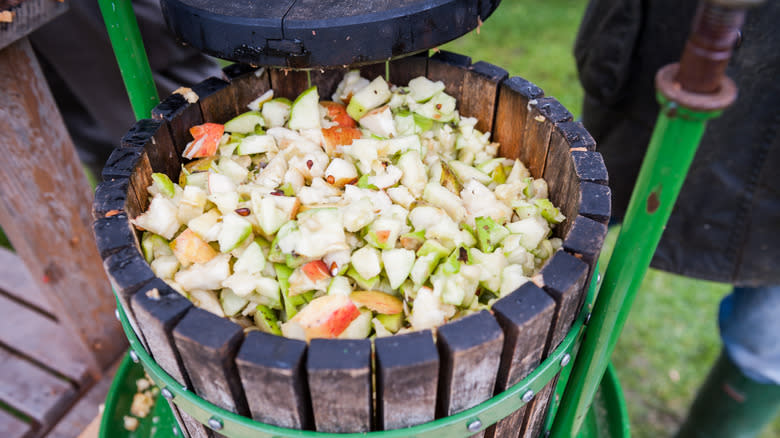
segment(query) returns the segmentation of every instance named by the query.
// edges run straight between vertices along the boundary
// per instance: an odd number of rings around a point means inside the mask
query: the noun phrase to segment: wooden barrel
[[[481,403],[523,379],[563,341],[582,304],[606,233],[611,204],[605,166],[591,136],[560,103],[523,78],[510,76],[499,67],[448,52],[438,52],[431,56],[423,54],[361,68],[363,77],[386,75],[390,83],[404,84],[420,75],[446,83],[446,92],[457,98],[462,115],[477,117],[477,129],[492,132],[492,139],[501,143],[501,156],[524,160],[533,176],[547,179],[551,199],[568,218],[553,233],[563,240],[563,249],[554,254],[532,281],[495,303],[491,312],[483,311],[446,324],[433,333],[429,330],[373,340],[313,340],[311,344],[258,332],[246,335],[237,324],[197,308],[154,275],[140,252],[139,238],[129,221],[148,207],[147,187],[151,184],[151,172],[163,172],[176,181],[182,162],[181,151],[189,139],[188,127],[208,121],[223,122],[244,111],[250,101],[272,87],[276,96],[293,98],[312,84],[318,86],[321,95],[330,95],[346,70],[301,72],[234,65],[224,68],[224,79],[211,78],[191,88],[199,98],[192,103],[179,93],[167,97],[153,110],[152,119],[137,121],[112,154],[96,192],[94,206],[94,229],[101,255],[122,306],[139,338],[154,360],[177,381],[215,405],[265,423],[286,427],[332,432],[360,432],[401,428],[451,415]],[[557,379],[553,380],[523,408],[478,434],[482,437],[539,436]],[[189,437],[213,436],[217,434],[173,406]]]

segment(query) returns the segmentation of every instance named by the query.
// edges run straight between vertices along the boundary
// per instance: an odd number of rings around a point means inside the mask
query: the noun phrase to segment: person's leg
[[[722,352],[696,396],[687,418],[676,436],[682,438],[692,437],[725,438],[754,437],[776,416],[780,403],[780,286],[755,288],[738,288],[722,301],[719,314],[719,324],[724,347]]]

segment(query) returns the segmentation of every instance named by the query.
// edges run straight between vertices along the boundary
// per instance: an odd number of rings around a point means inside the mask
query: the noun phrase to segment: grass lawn
[[[670,436],[684,417],[691,399],[720,349],[715,317],[719,300],[730,288],[726,285],[699,281],[651,270],[645,278],[613,357],[625,394],[631,419],[633,436],[641,438]],[[587,1],[581,0],[515,1],[505,0],[481,28],[479,34],[474,32],[440,48],[472,56],[473,61],[486,61],[507,69],[511,75],[522,76],[540,86],[548,95],[557,97],[577,118],[583,93],[578,82],[572,52],[573,42]],[[780,436],[780,418],[761,436],[765,438]],[[617,233],[614,229],[610,234],[602,259],[604,267]]]

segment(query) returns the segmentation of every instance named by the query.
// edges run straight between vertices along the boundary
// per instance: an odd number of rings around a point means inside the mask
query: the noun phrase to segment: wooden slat
[[[146,341],[138,326],[129,303],[133,295],[145,284],[152,280],[155,276],[147,262],[135,247],[126,247],[110,255],[103,260],[103,265],[115,289],[118,301],[127,315],[129,322],[142,344],[146,347]]]
[[[492,397],[503,348],[504,336],[500,326],[489,312],[482,311],[451,322],[438,328],[437,333],[437,346],[439,351],[441,364],[437,406],[437,417],[446,417],[472,407]]]
[[[439,370],[439,357],[431,330],[417,332],[375,339],[376,371],[376,394],[377,430],[387,430],[403,428],[431,421],[435,418],[436,400]]]
[[[361,72],[361,76],[365,77],[371,80],[379,76],[380,76],[387,80],[387,66],[385,62],[379,62],[381,63],[369,64],[360,66],[359,69]]]
[[[83,345],[84,359],[96,371],[111,363],[124,346],[114,341],[121,336],[121,327],[113,316],[114,301],[94,242],[90,237],[92,191],[66,129],[29,43],[24,39],[0,50],[0,90],[5,90],[0,107],[0,130],[14,135],[5,135],[2,140],[3,153],[0,159],[0,225],[29,270],[33,279],[63,323]]]
[[[26,36],[41,26],[45,24],[67,11],[68,7],[67,3],[63,2],[53,2],[49,0],[26,0],[19,4],[8,9],[13,14],[13,21],[9,23],[0,23],[0,50],[14,42]]]
[[[501,363],[496,381],[496,393],[500,393],[519,382],[537,367],[541,361],[547,335],[551,327],[555,306],[554,299],[531,282],[527,282],[515,291],[495,303],[491,308],[504,333],[504,344]],[[516,435],[522,425],[526,408],[523,407],[487,430],[486,437],[506,437]]]
[[[428,52],[425,51],[418,54],[392,60],[389,63],[389,82],[396,85],[405,85],[412,79],[419,76],[426,76],[427,72]]]
[[[95,220],[93,224],[93,230],[95,237],[98,250],[102,258],[106,258],[118,251],[127,248],[138,248],[137,236],[133,227],[130,223],[126,213],[120,213],[107,217],[105,217]]]
[[[245,110],[238,108],[233,90],[229,86],[229,82],[214,77],[210,77],[193,86],[192,90],[197,94],[199,98],[198,102],[201,108],[204,122],[224,123]]]
[[[20,258],[14,253],[4,248],[0,248],[0,291],[43,312],[53,316],[55,314],[54,310],[33,279],[29,271]]]
[[[579,211],[580,197],[580,181],[574,171],[574,164],[570,148],[570,142],[561,130],[561,126],[565,123],[555,124],[550,134],[548,151],[542,176],[547,181],[549,192],[549,198],[553,204],[557,206],[567,219],[555,228],[554,233],[555,237],[565,238],[569,232],[573,222]]]
[[[293,100],[302,92],[309,88],[309,81],[307,72],[301,70],[269,69],[271,87],[273,88],[275,97],[284,97]]]
[[[260,422],[293,429],[312,429],[313,419],[306,384],[305,366],[306,342],[282,337],[258,331],[248,333],[237,355],[236,362],[253,419]]]
[[[239,325],[201,309],[195,307],[190,309],[175,327],[173,333],[176,346],[195,392],[202,397],[222,408],[248,417],[249,411],[234,359],[243,338],[243,331]]]
[[[192,138],[189,132],[190,127],[204,123],[200,107],[197,103],[189,103],[181,94],[175,93],[165,98],[156,106],[152,110],[152,118],[158,120],[165,121],[169,131],[171,139],[177,152],[177,156],[180,156],[187,144]]]
[[[523,136],[523,141],[519,157],[527,166],[532,175],[536,178],[542,177],[544,172],[547,153],[554,125],[561,122],[570,121],[572,117],[571,113],[553,97],[542,97],[529,102],[529,109],[526,119]]]
[[[324,432],[345,433],[370,431],[372,426],[371,342],[367,339],[357,340],[313,339],[309,347],[306,366],[316,430]]]
[[[12,300],[0,294],[0,344],[5,346],[35,361],[42,366],[49,368],[81,385],[88,385],[93,378],[89,375],[89,369],[82,359],[79,354],[79,347],[71,335],[64,331],[62,326],[55,321]]]
[[[115,179],[103,181],[96,187],[95,196],[92,208],[92,215],[93,219],[101,218],[125,211],[126,207],[127,196],[130,191],[130,181],[126,178]]]
[[[464,79],[464,85],[459,100],[460,114],[467,116],[476,117],[478,121],[476,128],[482,132],[492,132],[500,83],[508,77],[507,71],[494,65],[480,61],[471,65]]]
[[[471,64],[471,58],[466,56],[446,51],[439,51],[429,58],[427,68],[427,77],[433,81],[443,81],[445,85],[445,92],[459,100],[463,93],[466,70]]]
[[[512,77],[502,82],[499,87],[495,118],[495,127],[493,131],[493,140],[501,144],[499,152],[501,156],[513,159],[520,157],[520,150],[523,144],[524,134],[528,111],[528,102],[541,97],[545,94],[542,89],[530,82],[520,77]]]
[[[170,177],[173,181],[176,181],[180,170],[181,160],[173,143],[170,132],[162,120],[147,119],[143,119],[136,122],[120,141],[121,148],[136,147],[140,147],[144,149],[148,158],[152,171],[164,173]]]
[[[234,94],[235,103],[238,111],[240,113],[248,110],[247,105],[265,92],[270,89],[270,85],[268,69],[264,68],[256,68],[242,64],[233,64],[223,68],[223,73],[225,77],[230,83],[230,87]]]
[[[575,172],[581,181],[586,181],[605,185],[608,184],[608,176],[606,167],[601,154],[597,152],[576,150],[572,150],[572,155],[574,163]]]
[[[558,131],[565,137],[566,141],[570,146],[572,148],[580,150],[594,151],[596,147],[596,142],[580,121],[565,121],[557,124]]]
[[[546,385],[539,393],[535,395],[533,400],[526,406],[526,417],[521,432],[520,438],[536,438],[540,437],[544,426],[554,388],[557,381],[557,375],[553,380]]]
[[[0,367],[3,371],[0,375],[0,401],[36,421],[41,429],[48,430],[54,422],[65,413],[77,396],[77,392],[72,385],[65,380],[58,378],[25,360],[4,349],[0,349]]]
[[[127,194],[125,208],[132,219],[148,208],[146,189],[151,178],[151,166],[142,146],[129,146],[127,147],[114,149],[108,159],[102,171],[102,177],[104,181],[128,179],[129,187]]]
[[[596,265],[607,234],[608,228],[606,222],[598,222],[584,216],[578,215],[574,220],[571,229],[563,243],[563,248],[588,265],[588,270],[585,285],[590,284],[590,280],[592,276],[596,271]],[[578,309],[586,294],[582,292],[576,309]]]
[[[21,420],[2,410],[0,410],[0,436],[7,438],[29,438],[33,436],[33,427],[32,425]]]
[[[335,68],[337,69],[319,70],[314,70],[310,72],[310,77],[312,86],[317,85],[320,100],[329,101],[333,100],[331,96],[335,91],[339,83],[343,77],[350,69],[346,68]]]
[[[580,182],[580,196],[579,214],[593,220],[604,224],[608,224],[611,214],[611,191],[608,186],[590,182]]]
[[[158,365],[183,386],[191,387],[190,382],[173,338],[173,330],[175,326],[192,306],[191,302],[173,290],[162,280],[157,278],[146,284],[132,297],[130,304],[139,326],[147,342],[147,349]],[[175,403],[170,403],[171,409],[182,429],[187,431],[191,438],[212,436],[210,431],[196,420],[187,414],[179,410]]]

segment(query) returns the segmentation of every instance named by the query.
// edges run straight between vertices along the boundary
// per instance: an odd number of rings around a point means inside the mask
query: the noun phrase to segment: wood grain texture
[[[148,186],[151,182],[151,164],[142,146],[130,145],[114,149],[107,160],[101,174],[104,181],[113,181],[126,179],[130,182],[124,210],[133,218],[145,211],[149,203],[146,195]]]
[[[186,314],[175,327],[173,333],[176,347],[179,352],[195,393],[222,408],[248,417],[249,411],[235,362],[235,357],[243,337],[243,331],[240,326],[224,318],[217,316],[194,306]]]
[[[170,132],[162,120],[146,119],[142,119],[137,121],[123,137],[120,141],[121,148],[136,147],[140,147],[144,149],[148,158],[152,171],[164,173],[170,177],[173,181],[176,181],[180,170],[181,160],[173,143]]]
[[[431,421],[435,418],[436,400],[439,370],[439,358],[432,332],[428,330],[380,338],[375,339],[377,430],[387,430],[403,428]]]
[[[28,438],[33,437],[34,425],[23,421],[0,409],[0,436],[7,438]]]
[[[428,50],[417,54],[389,61],[389,82],[396,85],[400,85],[407,84],[412,79],[419,76],[427,76]]]
[[[611,191],[608,186],[590,182],[581,182],[579,195],[580,201],[579,210],[579,214],[586,217],[603,224],[608,224],[611,216]]]
[[[526,407],[526,415],[520,436],[522,438],[537,438],[542,436],[542,432],[551,400],[557,380],[557,376],[543,388]]]
[[[198,103],[200,106],[204,122],[224,123],[241,112],[236,105],[235,95],[228,82],[222,79],[210,77],[193,86],[192,89],[199,97]]]
[[[253,419],[260,422],[293,429],[311,429],[314,424],[309,400],[305,369],[305,356],[307,346],[305,342],[257,331],[248,333],[237,355],[236,362]]]
[[[14,253],[4,248],[0,248],[0,292],[44,314],[48,315],[54,319],[55,311],[36,283],[22,260]]]
[[[470,66],[464,78],[462,93],[459,98],[459,110],[462,115],[478,118],[476,128],[482,132],[492,132],[493,128],[496,109],[496,103],[498,96],[498,87],[508,76],[507,71],[494,65],[480,61]]]
[[[519,158],[525,163],[533,176],[538,179],[543,176],[547,154],[552,132],[555,124],[572,120],[572,114],[553,97],[542,97],[529,102],[529,109],[526,119],[523,136],[523,140]]]
[[[92,192],[29,43],[21,40],[0,51],[0,129],[9,134],[0,139],[4,152],[0,161],[0,223],[20,258],[24,261],[34,280],[53,308],[57,309],[59,318],[66,330],[70,330],[84,344],[85,360],[95,372],[113,362],[124,346],[114,340],[121,338],[121,328],[113,315],[114,301],[108,281],[100,266],[100,258],[90,231]]]
[[[80,346],[75,343],[75,339],[54,320],[0,294],[0,344],[20,354],[33,361],[42,367],[47,368],[68,378],[80,385],[87,386],[93,381],[87,366],[80,357]]]
[[[563,251],[558,251],[547,262],[541,270],[533,279],[537,285],[542,285],[543,290],[556,301],[556,309],[551,332],[548,338],[543,357],[545,357],[559,345],[573,323],[577,313],[581,295],[585,292],[585,285],[588,269],[587,264],[575,257]]]
[[[92,208],[92,215],[93,219],[101,218],[125,211],[126,207],[127,198],[130,191],[130,182],[128,178],[122,178],[103,181],[97,185]]]
[[[106,217],[100,218],[94,221],[93,226],[93,231],[98,249],[99,254],[104,259],[124,248],[136,248],[139,246],[136,233],[125,212]]]
[[[429,58],[427,68],[427,77],[433,81],[443,81],[445,85],[445,92],[457,99],[463,94],[466,70],[471,64],[471,58],[467,56],[445,51],[437,51]]]
[[[13,14],[13,21],[9,23],[0,23],[0,50],[28,35],[32,32],[60,15],[68,10],[68,5],[64,2],[55,2],[48,0],[26,0],[15,6],[10,7],[8,10]]]
[[[306,361],[306,367],[316,431],[340,433],[371,431],[372,423],[371,341],[367,339],[357,340],[323,339],[313,339],[310,344]]]
[[[572,154],[576,176],[582,181],[592,182],[604,185],[608,184],[608,173],[602,156],[599,152],[573,150]]]
[[[48,430],[67,410],[76,398],[77,392],[70,383],[36,366],[22,358],[11,353],[7,350],[0,348],[0,367],[3,371],[0,375],[0,401],[34,420],[42,430]]]
[[[500,143],[499,155],[509,158],[515,159],[520,157],[520,152],[523,142],[529,102],[544,95],[543,89],[520,77],[510,77],[498,86],[498,101],[496,105],[495,120],[492,139]]]
[[[580,181],[574,171],[574,164],[569,141],[560,129],[560,124],[555,124],[550,134],[549,145],[542,177],[547,181],[550,201],[559,208],[562,214],[566,216],[566,220],[557,226],[554,231],[554,236],[565,239],[571,228],[574,219],[579,212],[580,198]]]
[[[504,343],[501,362],[497,377],[495,390],[497,394],[518,383],[537,367],[541,361],[547,336],[551,328],[556,303],[549,295],[531,282],[527,282],[515,291],[495,303],[492,308],[495,317],[504,332]],[[523,423],[526,407],[523,407],[487,430],[486,437],[508,437],[517,434]]]
[[[474,406],[492,397],[503,348],[504,335],[499,325],[489,312],[482,311],[459,319],[437,328],[437,345],[441,362],[437,407],[437,418],[449,416]]]
[[[343,77],[350,69],[346,68],[335,68],[337,69],[317,70],[312,70],[310,73],[311,86],[318,86],[318,91],[321,101],[332,101],[332,96]]]
[[[226,80],[230,82],[230,88],[234,94],[235,104],[238,112],[240,113],[248,110],[247,105],[252,101],[270,89],[270,83],[268,69],[264,68],[256,68],[243,64],[236,63],[225,67],[223,71]]]
[[[299,94],[310,87],[308,75],[307,71],[298,70],[276,69],[269,69],[270,84],[274,91],[274,97],[284,97],[294,101]]]
[[[594,151],[596,147],[596,142],[580,121],[565,121],[557,124],[557,129],[565,138],[571,148],[581,149],[589,151]]]
[[[175,93],[165,98],[156,106],[152,110],[152,119],[164,121],[169,131],[172,142],[177,152],[177,156],[181,156],[188,142],[193,139],[188,130],[193,126],[198,125],[203,123],[203,117],[201,111],[200,106],[197,102],[193,103],[188,102],[181,94]]]

